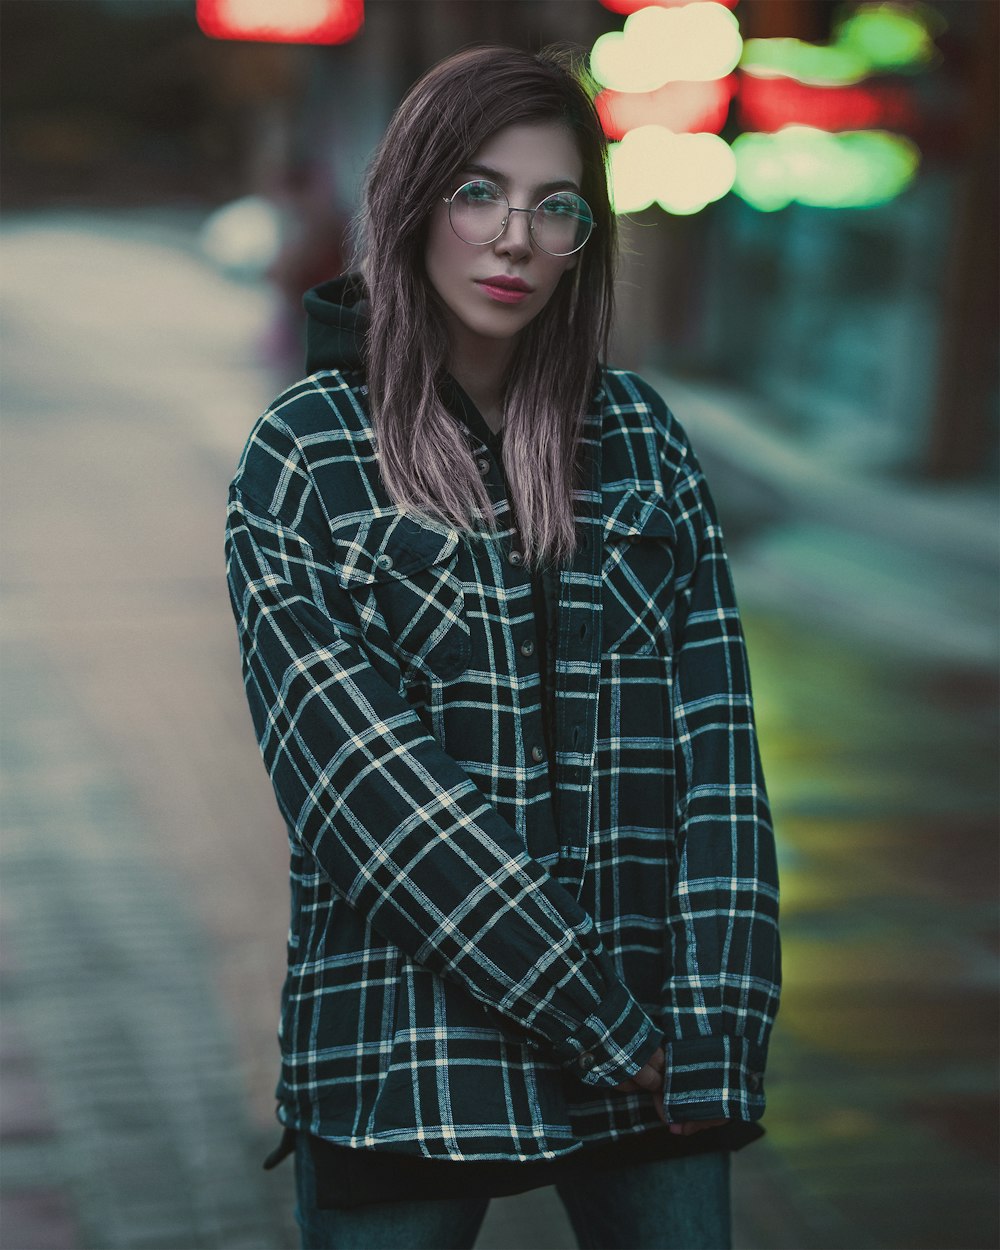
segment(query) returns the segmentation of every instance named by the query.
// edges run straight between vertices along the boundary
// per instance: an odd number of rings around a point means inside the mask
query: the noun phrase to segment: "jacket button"
[[[762,1083],[762,1074],[755,1072],[749,1073],[748,1083],[750,1090],[756,1093],[761,1089]]]
[[[391,557],[387,554],[383,553],[376,558],[375,563],[378,567],[384,570],[388,570],[392,568],[393,562]]]
[[[512,550],[509,554],[508,558],[510,565],[519,566],[523,563],[523,554],[517,550]]]
[[[526,640],[521,643],[520,648],[521,654],[527,657],[533,656],[535,649],[535,645],[533,641],[529,640]]]
[[[596,1061],[594,1055],[589,1052],[584,1052],[579,1056],[578,1061],[579,1068],[584,1072],[590,1071],[594,1066]]]
[[[534,745],[531,750],[531,757],[536,762],[541,762],[545,756],[544,749],[537,745]]]
[[[476,463],[479,473],[484,476],[489,472],[490,466],[490,460],[485,457],[477,457]]]

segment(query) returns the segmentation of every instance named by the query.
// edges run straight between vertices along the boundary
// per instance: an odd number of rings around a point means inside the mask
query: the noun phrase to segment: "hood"
[[[360,369],[364,363],[364,341],[368,317],[368,306],[363,281],[359,273],[349,273],[313,288],[305,294],[303,302],[307,315],[307,341],[306,374],[329,369]]]

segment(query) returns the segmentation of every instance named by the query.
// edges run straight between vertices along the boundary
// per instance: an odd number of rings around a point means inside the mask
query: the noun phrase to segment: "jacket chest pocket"
[[[432,529],[396,512],[388,515],[367,517],[349,532],[338,530],[333,533],[338,581],[355,599],[363,633],[369,647],[397,664],[405,676],[421,675],[443,681],[454,679],[468,667],[471,641],[466,609],[464,584],[458,574],[460,539],[456,529]]]
[[[669,629],[674,607],[675,544],[676,530],[663,496],[642,494],[630,488],[604,491],[602,503],[604,515],[602,576],[603,630],[602,651],[606,654],[653,654],[669,651]]]

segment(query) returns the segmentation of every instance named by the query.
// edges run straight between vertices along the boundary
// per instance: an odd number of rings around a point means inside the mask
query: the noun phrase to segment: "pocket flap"
[[[664,496],[656,494],[644,494],[630,487],[604,490],[602,497],[605,538],[655,538],[670,539],[675,536],[675,527]]]
[[[400,577],[406,577],[421,569],[448,561],[453,555],[459,543],[459,533],[453,529],[434,529],[403,514],[395,512],[387,515],[371,515],[349,528],[345,527],[332,535],[338,580],[345,588],[387,582]]]

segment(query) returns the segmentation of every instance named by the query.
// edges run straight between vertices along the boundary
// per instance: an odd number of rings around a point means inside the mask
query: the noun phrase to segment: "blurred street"
[[[226,487],[251,424],[282,384],[265,360],[274,307],[265,288],[221,276],[197,252],[197,214],[52,211],[8,217],[0,238],[3,280],[2,441],[3,845],[2,1068],[2,1250],[292,1250],[291,1164],[265,1174],[259,1162],[275,1143],[276,1024],[287,920],[286,839],[252,733],[224,580],[222,544]],[[976,1250],[997,1245],[995,509],[981,494],[838,480],[775,452],[739,400],[657,380],[704,458],[732,543],[782,861],[786,991],[769,1065],[767,1138],[735,1157],[736,1245],[743,1250]],[[559,1250],[576,1244],[552,1190],[493,1202],[478,1250]]]

